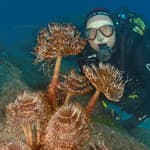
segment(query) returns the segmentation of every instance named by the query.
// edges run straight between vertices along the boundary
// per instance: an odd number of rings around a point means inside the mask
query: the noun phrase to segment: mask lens
[[[114,30],[113,26],[111,25],[104,25],[106,26],[101,26],[99,29],[99,30],[105,37],[109,37],[113,34]]]
[[[96,36],[97,32],[97,29],[91,28],[86,30],[86,34],[85,35],[88,40],[94,40]]]

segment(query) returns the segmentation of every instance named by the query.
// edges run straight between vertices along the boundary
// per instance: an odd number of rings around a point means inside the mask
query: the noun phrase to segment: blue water
[[[136,12],[144,16],[147,21],[150,20],[149,11],[149,7],[146,0],[142,1],[134,0],[121,1],[119,2],[115,0],[107,1],[109,0],[96,0],[92,1],[90,0],[82,1],[78,0],[74,1],[68,0],[57,1],[47,0],[38,1],[34,0],[28,0],[24,1],[14,0],[13,1],[9,0],[1,0],[0,7],[0,43],[5,44],[5,47],[11,47],[17,43],[21,43],[26,39],[27,36],[30,40],[32,34],[33,37],[33,31],[38,31],[40,27],[46,25],[48,22],[53,21],[63,20],[65,18],[72,21],[77,22],[82,24],[84,16],[85,16],[90,9],[97,7],[105,7],[109,8],[114,11],[121,7],[127,7]]]
[[[74,23],[78,25],[82,25],[85,16],[90,9],[97,7],[105,7],[111,9],[113,12],[122,7],[126,7],[137,13],[141,15],[145,18],[145,21],[150,23],[150,20],[148,0],[126,0],[122,1],[112,0],[74,0],[76,1],[68,0],[60,0],[56,1],[48,0],[24,0],[26,1],[20,0],[1,0],[0,3],[0,54],[5,57],[11,57],[12,61],[16,63],[19,66],[23,66],[25,70],[29,67],[26,66],[29,65],[32,59],[28,54],[32,51],[36,41],[37,32],[43,27],[45,27],[48,23],[53,21],[64,22],[70,22]],[[150,119],[149,119],[139,126],[150,130]],[[26,62],[28,63],[23,63]]]

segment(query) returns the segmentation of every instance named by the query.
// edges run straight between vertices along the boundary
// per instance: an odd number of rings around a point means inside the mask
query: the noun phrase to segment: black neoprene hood
[[[97,15],[105,15],[111,18],[114,24],[114,18],[113,14],[109,9],[103,8],[96,8],[91,10],[90,10],[85,19],[84,25],[86,26],[87,21],[93,17]]]

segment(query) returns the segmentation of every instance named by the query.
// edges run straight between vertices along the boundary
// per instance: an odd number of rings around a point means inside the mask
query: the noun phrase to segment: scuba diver
[[[122,110],[132,115],[130,117],[121,121],[121,124],[128,129],[136,127],[138,125],[150,116],[150,91],[149,93],[150,85],[150,30],[146,27],[144,22],[141,17],[131,12],[126,9],[120,9],[115,15],[109,10],[102,8],[96,8],[88,13],[85,20],[85,37],[88,42],[87,46],[83,52],[78,56],[78,64],[82,73],[82,66],[85,64],[100,63],[98,62],[109,63],[116,67],[120,70],[124,72],[124,78],[126,82],[125,91],[124,95],[119,102],[113,104],[122,108]],[[106,108],[107,101],[102,101],[103,102]]]

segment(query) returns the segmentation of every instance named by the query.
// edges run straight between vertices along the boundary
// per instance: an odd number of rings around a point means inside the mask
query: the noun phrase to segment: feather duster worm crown
[[[64,92],[69,93],[72,95],[83,95],[87,93],[91,90],[92,90],[92,85],[91,87],[90,83],[85,76],[77,74],[73,68],[69,73],[68,75],[64,75],[65,80],[64,81],[59,83],[58,86],[58,88]]]
[[[42,116],[44,116],[47,109],[45,108],[46,106],[47,105],[43,103],[45,102],[45,103],[47,102],[43,100],[44,96],[40,93],[36,93],[24,92],[22,95],[18,96],[14,103],[10,103],[7,107],[7,115],[8,123],[12,124],[13,125],[17,124],[16,125],[20,124],[20,125],[28,123],[32,123],[36,121],[38,119],[42,118]]]
[[[43,131],[46,127],[45,127],[47,124],[49,120],[49,118],[51,114],[50,106],[49,106],[46,98],[45,95],[39,92],[37,93],[24,92],[22,95],[18,96],[14,103],[10,103],[7,107],[7,122],[13,127],[19,126],[23,129],[26,140],[26,142],[31,148],[35,143],[32,142],[35,141],[36,141],[37,144],[40,144],[40,140],[43,134],[44,134]],[[36,139],[34,139],[35,137],[36,135]]]
[[[48,31],[47,29],[43,29],[41,30],[37,39],[38,42],[36,47],[35,48],[35,54],[37,57],[36,62],[40,62],[46,59],[53,58],[54,58],[58,56],[75,55],[81,52],[84,48],[86,43],[85,40],[80,37],[80,33],[77,31],[75,26],[71,25],[55,23],[52,23],[48,25]]]
[[[61,90],[62,91],[67,94],[66,98],[65,99],[64,104],[68,104],[70,100],[70,97],[73,95],[83,95],[87,93],[91,90],[92,90],[92,85],[91,87],[90,83],[85,76],[77,74],[73,68],[69,73],[68,75],[64,75],[62,76],[66,79],[63,81],[58,83],[58,84],[57,88]]]
[[[52,110],[55,111],[56,109],[56,87],[58,83],[59,80],[58,79],[60,68],[63,56],[71,55],[75,55],[81,52],[84,48],[86,44],[86,41],[80,37],[80,33],[76,30],[75,26],[71,25],[55,23],[52,23],[48,25],[48,31],[47,29],[43,29],[39,34],[37,41],[37,45],[35,48],[35,54],[37,58],[36,58],[35,62],[37,63],[43,61],[48,62],[46,61],[56,59],[56,63],[55,63],[53,75],[51,81],[51,82],[48,87],[47,96],[48,100],[51,105]]]
[[[85,74],[85,75],[96,89],[97,90],[101,92],[110,100],[118,102],[117,101],[123,96],[124,90],[124,85],[123,79],[122,72],[118,70],[118,69],[113,66],[109,64],[98,63],[100,64],[97,66],[93,64],[90,66],[86,66],[88,65],[83,66],[83,70]]]
[[[61,107],[60,108],[51,119],[48,124],[47,131],[46,129],[45,144],[46,142],[49,149],[50,150],[78,150],[83,146],[84,142],[88,140],[89,136],[89,121],[85,114],[85,113],[81,107],[82,106],[75,105],[69,104],[71,105],[65,105]]]

